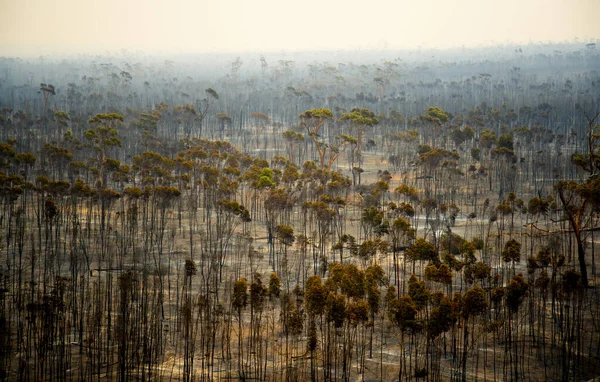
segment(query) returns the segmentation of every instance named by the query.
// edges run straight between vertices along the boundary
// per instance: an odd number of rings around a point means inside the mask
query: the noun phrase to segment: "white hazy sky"
[[[443,48],[511,43],[548,42],[570,41],[577,37],[584,42],[600,38],[600,0],[317,0],[161,0],[0,0],[0,55],[38,55],[58,52],[83,53],[128,50],[150,52],[188,52],[277,51],[372,48],[414,48],[418,47]]]

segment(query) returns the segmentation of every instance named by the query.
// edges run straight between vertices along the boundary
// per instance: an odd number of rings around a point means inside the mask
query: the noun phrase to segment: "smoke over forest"
[[[600,377],[600,275],[597,268],[600,225],[600,46],[577,42],[450,49],[362,50],[265,53],[144,54],[125,50],[105,55],[0,57],[0,381],[206,381],[210,380],[327,381],[585,381]]]

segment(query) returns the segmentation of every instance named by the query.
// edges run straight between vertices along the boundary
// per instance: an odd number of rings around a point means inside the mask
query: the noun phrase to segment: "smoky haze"
[[[27,0],[22,1],[0,0],[0,55],[36,56],[41,54],[100,53],[124,49],[154,53],[253,52],[322,50],[393,49],[470,47],[497,44],[526,44],[531,42],[594,41],[600,37],[600,24],[593,19],[600,13],[600,2],[593,0],[554,0],[534,1],[508,0],[501,2],[473,0],[445,1],[391,1],[375,0],[365,3],[336,0],[330,1],[308,0],[300,2],[284,2],[276,0],[171,1],[113,0],[94,1],[64,0],[55,1]]]

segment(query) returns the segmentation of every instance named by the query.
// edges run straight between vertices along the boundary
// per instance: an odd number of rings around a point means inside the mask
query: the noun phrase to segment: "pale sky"
[[[253,51],[258,52],[306,50],[341,50],[377,48],[436,48],[469,47],[492,44],[572,41],[575,37],[584,42],[600,39],[600,0],[361,0],[210,0],[0,0],[0,55],[34,55],[57,53],[101,53],[126,49],[131,51],[188,53]]]

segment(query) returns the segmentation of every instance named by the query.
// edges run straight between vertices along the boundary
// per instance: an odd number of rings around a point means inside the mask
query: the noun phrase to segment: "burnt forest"
[[[124,51],[93,56],[0,57],[0,381],[589,381],[600,376],[600,126],[600,51],[596,44],[575,42],[435,50],[422,49],[221,54],[145,54]]]

